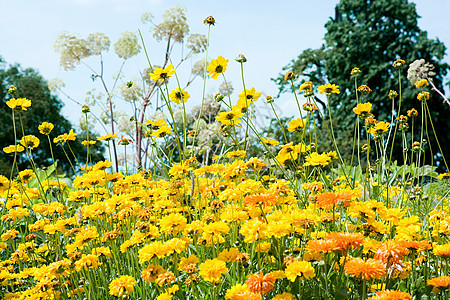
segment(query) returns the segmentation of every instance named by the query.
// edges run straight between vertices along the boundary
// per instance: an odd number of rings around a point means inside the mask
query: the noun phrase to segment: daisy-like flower
[[[312,89],[313,85],[311,81],[306,81],[300,85],[299,92],[305,91],[303,92],[307,93],[312,91]]]
[[[166,68],[155,68],[153,71],[153,73],[150,73],[150,79],[156,81],[164,81],[169,78],[174,74],[175,74],[176,69],[175,68],[174,69],[172,64],[168,64]]]
[[[109,141],[113,139],[118,137],[118,133],[109,133],[109,134],[102,136],[97,137],[97,140],[100,141]]]
[[[450,179],[450,173],[446,172],[448,173],[443,173],[438,175],[438,178],[441,179]],[[9,147],[11,147],[10,145]]]
[[[253,101],[254,101],[258,100],[261,95],[261,93],[256,91],[254,87],[250,88],[252,89],[246,89],[240,94],[238,96],[241,101],[242,98],[242,100],[253,103]]]
[[[402,59],[396,59],[393,63],[393,67],[396,69],[401,69],[405,66],[406,62]]]
[[[171,133],[171,129],[169,125],[165,123],[162,127],[157,130],[151,132],[152,139],[159,138],[163,137]]]
[[[261,141],[266,144],[271,145],[275,145],[275,146],[279,144],[279,142],[273,139],[271,139],[261,138]]]
[[[271,273],[263,274],[261,270],[258,274],[251,274],[247,276],[246,285],[247,285],[249,290],[254,293],[268,293],[271,289],[272,291],[276,279]]]
[[[328,240],[334,240],[336,244],[339,248],[338,251],[342,253],[346,252],[350,249],[355,249],[360,247],[363,243],[364,239],[364,235],[363,235],[359,233],[339,232],[332,232],[325,238]]]
[[[226,263],[220,260],[216,259],[209,259],[199,266],[199,272],[200,276],[204,278],[204,280],[214,283],[219,283],[220,281],[221,275],[227,272],[227,270]]]
[[[379,279],[385,276],[386,270],[384,265],[381,261],[374,259],[369,259],[365,261],[358,257],[359,258],[350,258],[345,264],[344,268],[347,275],[352,275],[356,277],[359,277],[365,280],[375,279]]]
[[[326,84],[318,87],[318,90],[320,94],[325,94],[329,95],[332,93],[338,94],[340,93],[339,88],[339,86],[334,84]]]
[[[305,157],[306,163],[305,161],[304,166],[315,166],[313,167],[320,166],[324,166],[328,165],[331,161],[331,159],[326,153],[318,154],[316,151]]]
[[[288,124],[289,125],[288,130],[288,131],[292,132],[299,131],[304,127],[305,123],[303,119],[298,118],[298,119],[291,120]]]
[[[185,103],[190,96],[186,91],[179,88],[176,88],[178,89],[172,91],[169,96],[171,101],[177,103],[177,104],[184,103]]]
[[[410,300],[413,298],[412,297],[409,293],[405,292],[390,290],[385,290],[378,292],[373,296],[369,298],[366,299],[368,300]]]
[[[425,79],[421,79],[419,80],[414,84],[416,88],[420,88],[428,86],[428,81]]]
[[[381,122],[377,122],[372,128],[370,128],[368,132],[373,134],[378,137],[381,136],[386,133],[389,129],[389,124],[383,121],[379,121]]]
[[[235,125],[239,123],[240,122],[240,118],[244,115],[241,111],[233,110],[229,111],[227,111],[219,113],[219,115],[215,117],[217,121],[221,122],[224,125]]]
[[[285,269],[286,278],[292,282],[294,282],[298,276],[301,279],[305,278],[307,279],[315,277],[315,271],[310,262],[302,261],[295,261],[293,262],[287,266],[286,271]]]
[[[430,93],[428,92],[421,92],[417,95],[417,99],[421,101],[424,101],[429,100],[430,96]]]
[[[409,252],[407,248],[401,246],[394,241],[390,240],[388,240],[381,244],[379,248],[375,254],[374,258],[380,260],[384,263],[392,263],[398,263],[402,260],[404,256],[408,254]]]
[[[54,127],[54,125],[52,123],[44,122],[38,126],[39,132],[44,135],[49,135],[52,130]]]
[[[450,256],[450,243],[447,244],[434,246],[433,253],[436,255],[440,256],[444,258],[449,258]],[[449,176],[450,178],[450,173]]]
[[[38,138],[33,135],[27,135],[23,137],[20,142],[22,146],[26,147],[24,148],[28,148],[31,150],[37,147],[38,147],[40,142]]]
[[[213,59],[210,64],[210,65],[207,66],[208,75],[212,76],[213,79],[217,79],[219,75],[225,72],[227,67],[228,60],[221,56],[220,55],[217,59]]]
[[[418,116],[418,113],[416,109],[413,108],[407,111],[407,116],[410,117],[414,117]]]
[[[450,276],[442,276],[440,277],[434,278],[427,281],[427,285],[429,285],[433,286],[439,290],[440,291],[448,289],[450,286]]]
[[[363,118],[364,118],[369,115],[372,107],[372,104],[369,102],[365,102],[367,103],[358,103],[356,107],[354,109],[353,107],[353,112],[358,115],[359,115]]]
[[[134,278],[128,275],[123,275],[118,278],[113,280],[109,285],[109,294],[113,296],[122,297],[125,295],[128,295],[133,292],[134,288],[134,286],[137,282]]]
[[[10,154],[8,153],[21,152],[25,150],[25,148],[19,144],[17,146],[13,145],[8,146],[3,148],[3,150],[4,152]]]
[[[6,103],[11,109],[15,109],[22,110],[26,111],[29,106],[30,108],[31,104],[31,100],[24,98],[13,98],[6,102]]]
[[[275,204],[277,200],[276,196],[273,194],[259,194],[255,195],[251,195],[244,198],[243,203],[245,205],[249,205],[253,206],[258,205],[266,206],[270,206]]]

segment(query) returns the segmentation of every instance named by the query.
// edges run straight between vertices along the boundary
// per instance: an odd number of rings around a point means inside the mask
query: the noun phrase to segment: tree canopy
[[[7,66],[5,62],[0,58],[0,97],[3,103],[0,107],[0,139],[2,142],[2,148],[10,145],[14,145],[14,133],[11,110],[5,103],[11,96],[7,94],[8,89],[12,84],[17,88],[18,92],[17,97],[30,99],[32,103],[31,107],[26,111],[21,111],[22,122],[24,130],[22,134],[20,119],[16,113],[17,143],[23,135],[33,134],[40,139],[40,143],[39,147],[33,150],[33,158],[38,167],[45,167],[52,164],[52,158],[47,138],[39,133],[38,126],[43,122],[50,122],[54,124],[54,128],[51,133],[51,139],[56,136],[64,133],[68,133],[73,127],[71,123],[61,114],[61,110],[63,103],[54,95],[52,95],[47,86],[47,81],[35,70],[31,68],[22,69],[19,65],[15,65]],[[67,172],[71,170],[70,164],[60,146],[52,144],[55,158],[58,162],[58,167]],[[86,147],[81,144],[81,141],[86,134],[79,133],[76,141],[70,143],[75,154],[80,161],[85,161],[86,157]],[[0,151],[0,172],[3,174],[9,174],[13,161],[13,155]],[[28,159],[23,152],[18,158],[19,169],[23,169],[29,165]],[[90,150],[97,161],[103,158],[103,148],[98,146]],[[94,138],[90,134],[90,139]],[[73,156],[68,156],[73,160]]]

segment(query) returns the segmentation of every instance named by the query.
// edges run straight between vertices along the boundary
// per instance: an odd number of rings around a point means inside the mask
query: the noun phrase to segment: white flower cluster
[[[427,62],[423,59],[418,59],[409,65],[409,68],[407,74],[407,79],[414,85],[418,80],[426,78],[430,78],[436,75],[437,74],[433,71],[435,67],[430,63]]]

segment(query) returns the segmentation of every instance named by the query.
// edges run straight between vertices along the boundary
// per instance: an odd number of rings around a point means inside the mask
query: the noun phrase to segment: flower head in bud
[[[213,25],[213,26],[215,25],[215,21],[214,17],[210,16],[208,17],[204,20],[204,24]]]
[[[358,91],[365,95],[369,94],[369,93],[373,91],[366,85],[362,85],[358,87],[357,90]]]
[[[266,99],[267,103],[269,104],[274,102],[274,100],[271,96],[267,96]]]
[[[412,109],[407,111],[408,118],[409,117],[414,117],[418,116],[418,113],[416,109],[412,108]]]
[[[317,106],[313,103],[307,102],[304,104],[303,105],[303,109],[310,112],[315,111],[317,110]]]
[[[420,150],[421,149],[421,145],[420,142],[415,141],[415,142],[412,143],[412,150],[415,151],[415,152]]]
[[[418,80],[415,84],[415,86],[416,88],[420,88],[428,86],[428,81],[425,79],[422,79]]]
[[[406,62],[404,60],[400,59],[396,59],[393,63],[393,67],[396,69],[401,69],[405,66]]]
[[[216,102],[220,102],[224,99],[224,95],[223,95],[219,93],[217,93],[214,97],[214,99]]]
[[[397,97],[398,95],[397,91],[394,90],[390,90],[388,96],[391,100]]]
[[[421,101],[425,101],[429,100],[430,96],[430,93],[428,92],[422,92],[418,94],[417,99]]]
[[[7,94],[12,95],[17,95],[18,93],[17,88],[15,86],[11,85],[8,89]]]
[[[82,108],[82,113],[86,113],[90,112],[90,109],[88,105],[83,105]]]
[[[131,88],[133,86],[133,82],[131,81],[130,81],[126,83],[127,88]]]
[[[247,61],[246,57],[242,54],[239,54],[237,58],[234,60],[237,61],[239,63],[243,63],[247,62]]]
[[[293,80],[295,77],[294,73],[292,72],[294,71],[290,71],[286,73],[285,76],[285,80]]]
[[[355,76],[356,76],[361,73],[360,69],[356,67],[352,69],[350,73],[350,75]]]
[[[117,143],[120,145],[125,145],[125,146],[133,142],[132,141],[131,139],[124,138],[122,134],[120,141]]]

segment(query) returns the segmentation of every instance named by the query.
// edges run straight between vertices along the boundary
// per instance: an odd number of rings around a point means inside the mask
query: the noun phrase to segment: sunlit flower
[[[176,69],[175,68],[174,69],[172,64],[168,64],[166,68],[155,68],[153,71],[153,73],[150,73],[150,76],[151,80],[158,81],[164,81],[169,78],[174,74],[175,74]]]
[[[27,136],[23,136],[20,142],[23,147],[28,148],[31,150],[39,146],[40,141],[39,140],[36,136],[32,135],[25,135]]]
[[[216,259],[209,259],[202,263],[199,267],[199,274],[207,281],[214,283],[219,283],[220,281],[221,275],[227,272],[227,270],[226,263],[220,260]]]
[[[26,109],[31,106],[31,100],[29,100],[25,98],[13,98],[6,102],[7,106],[11,108],[12,109],[24,110],[24,111],[28,110]]]
[[[338,94],[340,93],[339,88],[339,86],[334,84],[326,84],[318,87],[318,90],[320,94],[325,94],[329,95],[332,93]]]
[[[305,278],[306,279],[312,278],[315,277],[315,271],[310,262],[302,261],[294,261],[288,265],[285,271],[286,277],[289,281],[294,282],[298,276],[301,279]]]
[[[314,152],[307,156],[306,155],[304,166],[324,166],[328,165],[331,161],[331,158],[325,153],[319,154],[316,152]]]
[[[220,56],[216,59],[211,60],[210,66],[209,64],[207,67],[208,75],[212,76],[213,79],[217,79],[219,75],[225,72],[227,67],[228,60],[221,56]]]
[[[288,126],[288,131],[292,132],[299,131],[304,127],[305,123],[303,119],[298,118],[293,120],[288,123],[289,127]]]
[[[361,93],[366,95],[372,92],[372,90],[366,85],[362,85],[358,87],[357,90],[357,91],[361,92]]]
[[[177,104],[184,103],[185,103],[190,96],[186,91],[179,88],[176,88],[178,89],[172,91],[169,96],[171,101],[177,103]]]
[[[366,280],[375,279],[379,279],[385,276],[386,270],[385,265],[381,261],[374,259],[369,259],[365,261],[358,257],[356,258],[349,258],[344,266],[346,274],[356,276],[354,277],[359,277]]]
[[[420,88],[428,86],[428,81],[425,79],[421,79],[419,80],[414,84],[416,88]]]
[[[46,135],[50,134],[50,133],[54,127],[54,125],[52,123],[44,122],[41,124],[40,124],[38,128],[40,133]]]
[[[8,146],[3,148],[3,151],[6,153],[8,153],[21,152],[25,150],[25,148],[19,144],[17,146],[13,145]]]
[[[369,298],[366,299],[368,300],[410,300],[413,298],[412,297],[409,293],[400,291],[388,290],[385,290],[378,292],[373,296]]]
[[[219,115],[215,117],[217,121],[221,122],[224,125],[235,125],[239,123],[240,121],[240,117],[241,119],[244,114],[242,112],[234,110],[230,110],[232,111],[227,111],[219,113]]]
[[[356,107],[354,109],[353,107],[353,112],[358,115],[359,115],[363,118],[365,118],[368,114],[369,116],[370,110],[371,112],[372,104],[369,102],[365,102],[367,103],[358,103]]]
[[[125,295],[128,295],[133,292],[134,288],[134,286],[137,282],[136,281],[133,277],[127,275],[123,275],[118,278],[113,280],[109,285],[109,294],[114,296],[121,297]]]
[[[427,285],[429,285],[433,286],[441,291],[444,290],[448,289],[450,286],[450,276],[442,276],[440,277],[434,278],[427,281]]]
[[[276,279],[271,273],[263,274],[261,270],[258,274],[251,274],[247,276],[246,285],[247,285],[249,290],[254,293],[268,293],[271,289],[272,291]]]
[[[421,101],[425,101],[429,100],[430,97],[430,93],[428,92],[423,91],[425,92],[421,92],[417,95],[417,99]]]
[[[117,137],[118,137],[118,133],[109,133],[109,134],[102,136],[97,137],[97,140],[100,141],[109,141]]]

